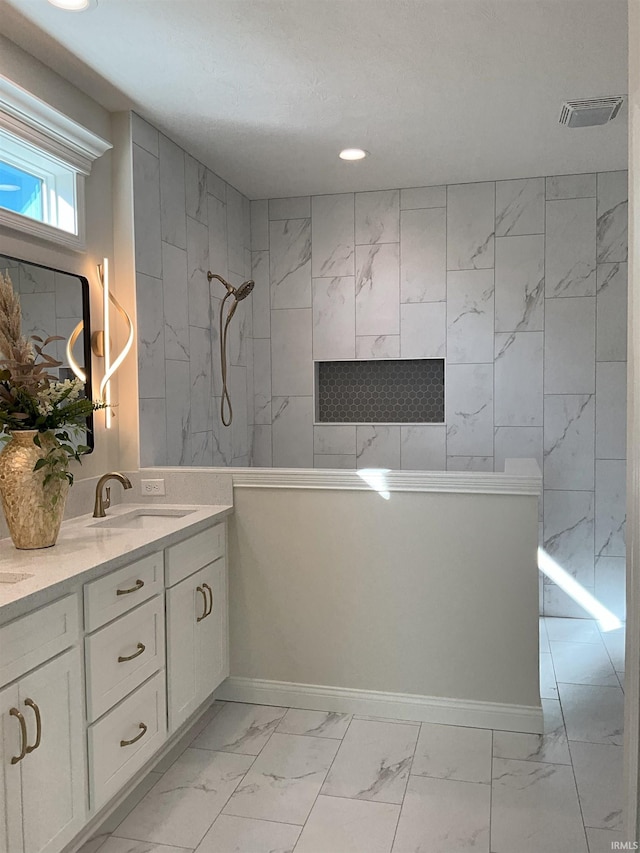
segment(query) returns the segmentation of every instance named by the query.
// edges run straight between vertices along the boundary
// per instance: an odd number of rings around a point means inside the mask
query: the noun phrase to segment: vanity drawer
[[[50,659],[77,642],[79,635],[79,603],[77,595],[71,595],[43,607],[0,627],[0,686],[20,677],[33,668]]]
[[[175,545],[168,547],[165,552],[166,584],[172,586],[196,571],[213,562],[225,554],[225,540],[226,524],[222,523],[205,530]]]
[[[129,779],[159,750],[166,738],[166,696],[165,673],[161,670],[99,721],[88,728],[91,809],[95,811],[116,794]]]
[[[87,717],[89,722],[95,720],[158,670],[165,667],[164,595],[155,598],[93,634],[85,638],[85,651],[87,706]]]
[[[85,631],[91,632],[162,591],[164,586],[163,569],[163,552],[158,552],[109,574],[84,586]]]

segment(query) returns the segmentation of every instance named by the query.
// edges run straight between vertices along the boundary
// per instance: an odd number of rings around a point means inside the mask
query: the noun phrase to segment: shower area
[[[141,466],[187,466],[501,472],[508,457],[534,457],[545,475],[540,507],[540,541],[546,552],[610,609],[622,617],[624,604],[627,191],[626,172],[536,177],[505,181],[251,201],[137,116],[132,115],[141,453]],[[443,365],[445,416],[413,420],[410,395],[396,401],[394,421],[320,419],[317,378],[322,364],[363,365],[349,380],[372,398],[368,366],[384,360],[395,364],[429,362]],[[547,615],[585,615],[553,583],[541,582],[541,607]]]

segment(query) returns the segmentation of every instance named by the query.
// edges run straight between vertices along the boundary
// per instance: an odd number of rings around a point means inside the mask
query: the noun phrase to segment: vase
[[[34,471],[35,464],[59,444],[52,432],[39,433],[35,430],[16,430],[11,432],[11,438],[0,453],[0,496],[9,531],[15,547],[19,549],[38,549],[54,546],[58,536],[69,488],[67,479],[53,478],[44,486],[47,467]],[[67,463],[66,455],[62,450],[57,471],[66,471]],[[41,447],[34,443],[34,437],[39,434]]]

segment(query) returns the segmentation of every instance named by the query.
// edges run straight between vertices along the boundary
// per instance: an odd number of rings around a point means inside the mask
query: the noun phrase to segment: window
[[[0,75],[0,225],[64,245],[80,251],[84,250],[84,178],[90,174],[92,162],[112,146],[107,142]]]

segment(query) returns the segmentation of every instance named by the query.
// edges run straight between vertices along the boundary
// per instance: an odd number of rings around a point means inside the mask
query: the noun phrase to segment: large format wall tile
[[[400,426],[379,426],[368,425],[356,427],[356,460],[357,468],[388,468],[392,470],[400,469],[400,458],[401,454],[400,445]]]
[[[434,186],[432,187],[422,187],[402,189],[400,192],[400,210],[417,209],[422,209],[446,207],[447,186]]]
[[[594,199],[571,199],[546,203],[546,297],[566,297],[595,296],[596,280],[595,234],[596,224],[596,204]]]
[[[316,425],[314,428],[314,453],[317,455],[356,455],[356,425]]]
[[[312,317],[311,309],[273,310],[272,315],[271,360],[272,368],[272,394],[279,397],[288,396],[303,396],[312,395],[313,388],[312,344],[311,339]]]
[[[140,398],[139,403],[140,435],[140,467],[161,466],[167,464],[166,406],[166,399],[162,398]]]
[[[189,315],[189,323],[207,328],[211,325],[210,308],[210,285],[207,279],[208,263],[208,231],[207,227],[195,219],[187,217],[187,272]]]
[[[190,362],[191,402],[191,415],[192,431],[197,432],[206,431],[211,424],[213,387],[212,382],[212,360],[211,337],[208,330],[197,327],[190,327]]]
[[[626,485],[626,463],[622,460],[596,460],[596,488],[595,553],[599,556],[625,556],[625,507]]]
[[[616,262],[627,262],[628,173],[624,171],[599,173],[597,179],[597,258],[599,263]]]
[[[382,191],[355,193],[355,244],[391,243],[399,241],[399,191],[394,190],[390,191]]]
[[[445,382],[446,396],[447,452],[451,456],[493,456],[493,364],[463,365],[447,365]]]
[[[521,180],[500,181],[496,183],[496,237],[539,234],[544,234],[545,214],[545,182],[543,178],[533,178]]]
[[[495,445],[495,471],[500,472],[504,471],[505,460],[513,458],[532,458],[536,460],[542,472],[543,462],[543,427],[520,427],[496,426],[494,439]]]
[[[583,393],[594,393],[595,386],[595,299],[588,297],[581,298],[547,299],[545,306],[545,357],[544,386],[546,394]]]
[[[453,270],[490,268],[494,266],[495,196],[495,183],[478,183],[474,184],[450,185],[447,189],[447,269]]]
[[[319,360],[346,359],[355,358],[355,277],[315,278],[312,283],[313,317],[313,358]]]
[[[269,231],[268,200],[255,200],[251,202],[251,245],[250,247],[252,251],[268,251],[269,247]]]
[[[161,243],[160,187],[159,161],[146,150],[133,144],[133,179],[135,246],[135,265],[137,271],[158,278],[162,276]]]
[[[354,194],[347,194],[316,196],[312,197],[312,277],[352,276],[355,271],[354,226]]]
[[[576,491],[544,490],[544,548],[552,559],[565,571],[574,577],[584,586],[593,589],[594,579],[594,493],[587,491]]]
[[[597,430],[595,452],[597,459],[626,459],[626,362],[599,362],[596,366],[596,416]]]
[[[228,265],[229,271],[244,276],[244,250],[245,246],[244,229],[243,197],[239,192],[227,184],[226,202],[227,214],[227,237]]]
[[[368,336],[356,336],[356,359],[363,359],[386,358],[400,358],[400,335],[378,335]]]
[[[272,467],[272,424],[262,425],[255,424],[253,428],[253,439],[251,465],[258,467]]]
[[[493,361],[494,309],[494,277],[493,270],[465,270],[447,273],[447,358],[449,363],[487,363]]]
[[[215,274],[228,278],[227,216],[226,204],[212,195],[208,195],[209,250],[209,269]],[[217,281],[211,283],[223,297],[225,291],[219,289],[223,286]]]
[[[252,295],[253,327],[254,338],[270,338],[271,328],[269,262],[269,251],[264,251],[252,252],[252,275],[255,285]]]
[[[627,355],[627,263],[621,263],[597,265],[597,312],[596,335],[596,360],[601,361],[626,361]]]
[[[518,331],[536,331],[544,329],[544,271],[545,243],[543,235],[496,238],[495,297],[495,328],[497,332]]]
[[[135,112],[131,112],[131,123],[132,141],[146,150],[154,156],[158,158],[159,135],[159,131],[135,113]]]
[[[311,221],[307,218],[302,219],[275,221],[270,222],[270,255],[271,307],[277,309],[311,307]]]
[[[446,425],[411,425],[401,427],[401,466],[402,470],[429,471],[441,471],[446,470]]]
[[[546,178],[546,195],[547,201],[565,199],[592,197],[596,197],[596,174],[586,174],[555,176]]]
[[[446,299],[446,212],[444,208],[402,210],[400,218],[401,302],[432,302]]]
[[[513,333],[496,333],[495,338],[495,424],[501,426],[542,426],[543,370],[543,332],[515,332]]]
[[[163,286],[161,280],[137,272],[136,279],[138,367],[139,397],[165,397],[165,364]]]
[[[398,243],[356,247],[356,335],[393,335],[399,333],[399,268]]]
[[[594,490],[594,471],[595,403],[594,395],[546,395],[544,402],[544,484],[547,489],[576,490]]]
[[[494,460],[493,456],[447,456],[447,471],[454,471],[490,472],[494,471]]]
[[[166,394],[167,440],[167,464],[171,466],[183,466],[192,464],[191,432],[190,376],[188,363],[183,361],[175,361],[167,360],[166,365]]]
[[[268,200],[268,214],[269,220],[283,220],[292,219],[309,218],[311,214],[311,203],[309,195],[301,197],[296,197],[273,199]]]
[[[254,339],[253,343],[254,349],[254,401],[253,424],[270,424],[272,416],[271,407],[271,388],[272,378],[270,341],[266,339]]]
[[[400,309],[401,314],[400,337],[402,358],[441,358],[445,357],[446,337],[446,302],[436,302],[434,303],[415,303],[401,304]]]
[[[274,397],[272,401],[273,415],[272,436],[273,458],[272,463],[274,467],[300,467],[309,468],[313,467],[313,399],[310,395],[306,397]]]
[[[169,359],[190,361],[188,288],[187,281],[187,252],[163,241],[162,246],[163,290],[165,325],[165,357]]]
[[[206,167],[191,156],[186,153],[185,158],[185,192],[186,214],[206,226],[208,222],[207,185]]]
[[[160,187],[162,240],[186,250],[186,209],[185,186],[184,151],[161,133],[159,140]]]

